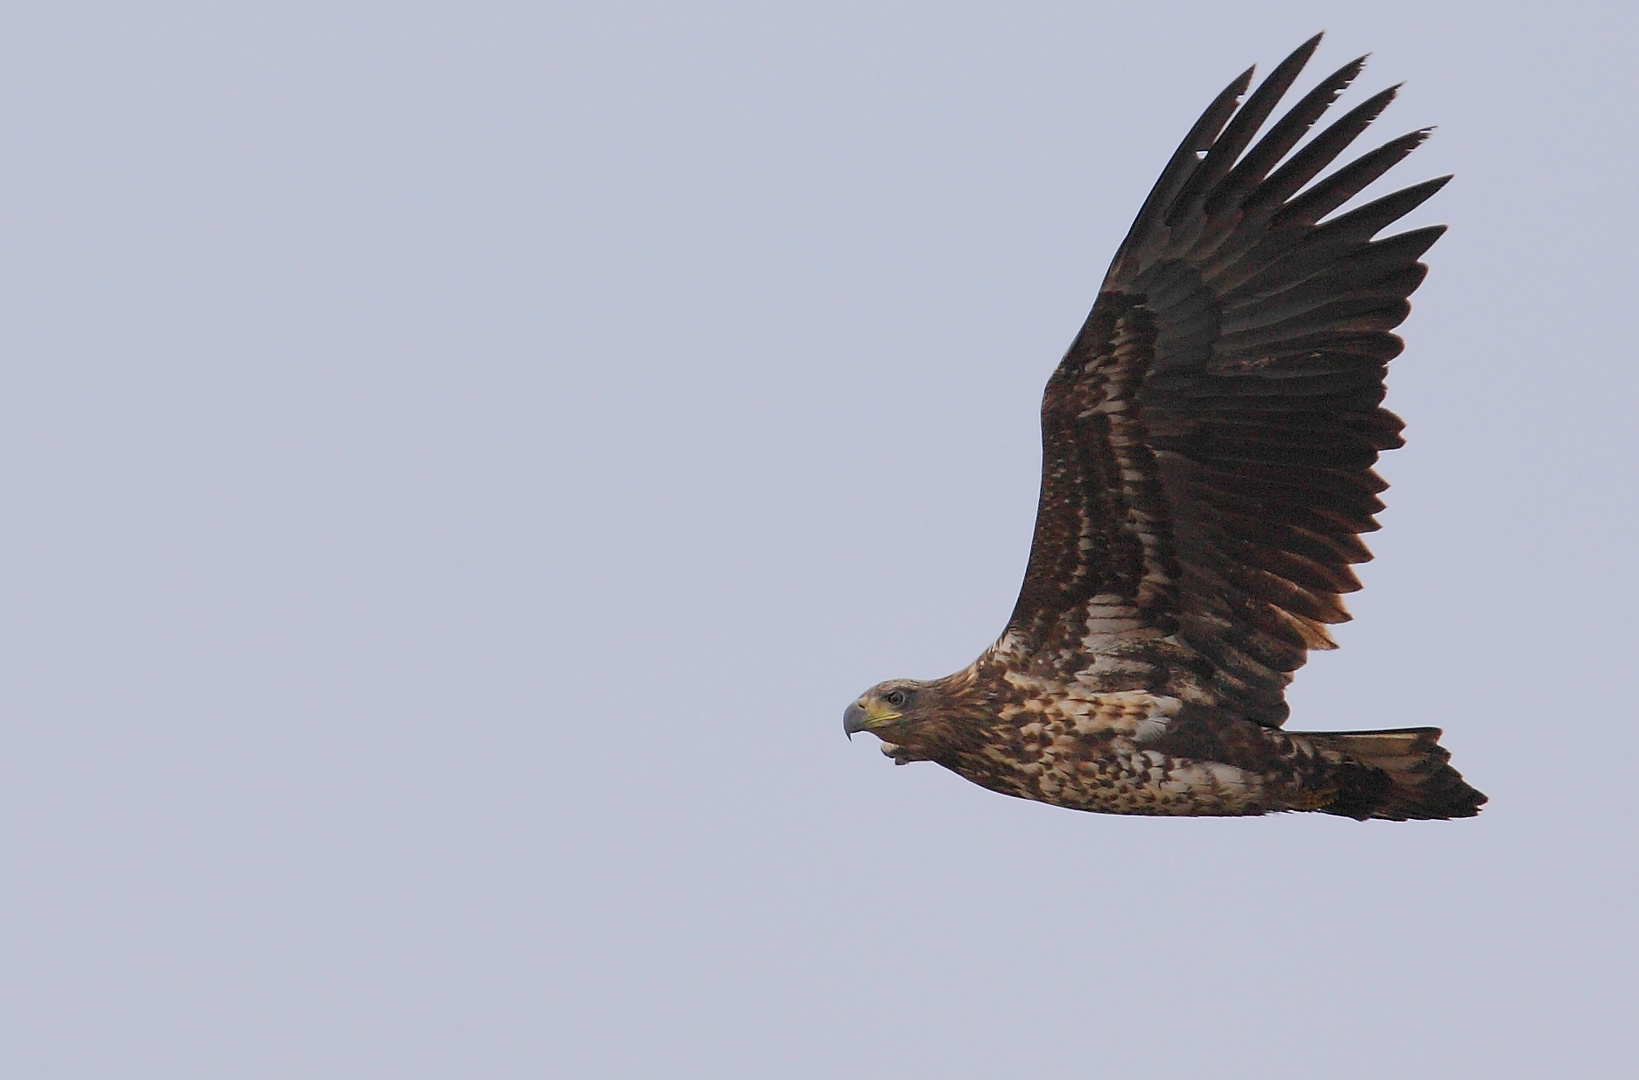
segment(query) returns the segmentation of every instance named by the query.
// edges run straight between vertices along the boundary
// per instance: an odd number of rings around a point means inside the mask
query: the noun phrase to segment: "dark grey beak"
[[[865,730],[868,720],[868,715],[865,709],[857,701],[848,706],[844,713],[843,724],[845,733],[850,739],[854,733]]]

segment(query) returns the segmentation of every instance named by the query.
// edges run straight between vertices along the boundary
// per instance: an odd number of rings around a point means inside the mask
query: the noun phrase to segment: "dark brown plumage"
[[[1372,470],[1380,451],[1401,445],[1399,419],[1381,407],[1387,363],[1404,347],[1394,333],[1427,269],[1418,260],[1443,232],[1443,225],[1374,238],[1441,188],[1450,177],[1423,182],[1329,217],[1427,137],[1413,131],[1321,176],[1394,97],[1393,87],[1366,100],[1298,149],[1298,142],[1363,68],[1364,57],[1333,72],[1252,143],[1319,43],[1318,34],[1281,63],[1237,109],[1253,73],[1249,69],[1214,100],[1169,161],[1115,257],[1092,311],[1047,385],[1042,405],[1043,473],[1035,536],[1021,593],[1003,636],[967,669],[941,680],[883,682],[847,709],[845,730],[876,732],[896,761],[934,760],[993,790],[1082,809],[1122,813],[1254,814],[1287,809],[1393,819],[1473,816],[1485,799],[1450,768],[1436,728],[1350,733],[1284,733],[1284,689],[1310,649],[1334,647],[1325,627],[1348,619],[1340,596],[1361,587],[1349,566],[1371,558],[1358,534],[1374,530],[1384,483]]]

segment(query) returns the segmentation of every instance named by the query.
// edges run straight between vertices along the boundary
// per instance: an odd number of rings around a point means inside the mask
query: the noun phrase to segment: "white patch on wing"
[[[991,652],[996,658],[1009,659],[1016,658],[1022,654],[1023,642],[1016,630],[1010,628],[1002,635],[992,647]]]
[[[1094,655],[1091,663],[1075,673],[1078,680],[1089,681],[1096,681],[1104,677],[1119,676],[1146,676],[1154,673],[1154,665],[1146,661],[1122,657],[1106,653]]]
[[[1178,715],[1182,708],[1182,703],[1178,698],[1150,695],[1149,700],[1149,708],[1138,722],[1133,737],[1138,742],[1153,741],[1165,734],[1172,720]]]
[[[1129,599],[1113,594],[1100,594],[1088,600],[1084,607],[1084,621],[1080,650],[1085,655],[1095,655],[1118,642],[1161,637],[1160,630],[1147,624],[1135,605]]]

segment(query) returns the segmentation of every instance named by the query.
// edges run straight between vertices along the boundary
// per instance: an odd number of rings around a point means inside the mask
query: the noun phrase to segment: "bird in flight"
[[[1254,72],[1244,72],[1212,102],[1173,154],[1116,254],[1090,314],[1046,386],[1042,407],[1043,470],[1036,525],[1022,591],[1001,637],[965,670],[933,681],[894,679],[870,688],[845,710],[844,731],[875,733],[896,763],[931,760],[990,790],[1079,810],[1148,815],[1255,815],[1278,811],[1316,811],[1366,820],[1469,818],[1487,800],[1452,768],[1436,727],[1346,732],[1285,732],[1285,688],[1311,649],[1335,648],[1326,626],[1348,620],[1340,595],[1361,587],[1350,566],[1371,558],[1359,535],[1374,530],[1385,484],[1372,470],[1380,451],[1402,446],[1400,419],[1381,407],[1387,363],[1404,348],[1394,333],[1427,269],[1419,260],[1445,229],[1440,225],[1376,237],[1439,190],[1450,177],[1426,180],[1337,215],[1335,211],[1412,151],[1429,131],[1410,132],[1326,172],[1396,95],[1393,87],[1374,95],[1297,146],[1364,66],[1363,56],[1326,77],[1253,142],[1320,42],[1319,34],[1294,51],[1241,103]]]

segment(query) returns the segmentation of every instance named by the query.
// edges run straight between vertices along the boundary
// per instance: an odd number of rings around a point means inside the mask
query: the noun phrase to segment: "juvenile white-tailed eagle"
[[[1437,728],[1318,733],[1285,732],[1284,689],[1310,649],[1334,647],[1325,626],[1348,619],[1339,595],[1360,588],[1349,566],[1371,558],[1358,534],[1374,530],[1384,483],[1372,470],[1380,451],[1401,446],[1401,420],[1381,407],[1387,364],[1404,346],[1394,333],[1427,269],[1418,259],[1444,231],[1442,225],[1373,238],[1440,189],[1449,176],[1418,183],[1336,216],[1327,217],[1424,141],[1426,129],[1399,137],[1316,180],[1395,97],[1394,87],[1369,98],[1298,149],[1297,143],[1362,69],[1365,57],[1342,66],[1252,142],[1319,43],[1318,34],[1281,63],[1243,103],[1250,69],[1215,99],[1174,153],[1117,253],[1089,316],[1044,390],[1042,483],[1034,539],[1021,594],[1002,637],[968,668],[938,681],[892,680],[871,688],[845,711],[845,732],[874,732],[897,763],[930,759],[993,791],[1094,812],[1183,815],[1253,815],[1290,809],[1390,820],[1472,817],[1486,800],[1450,766]]]

